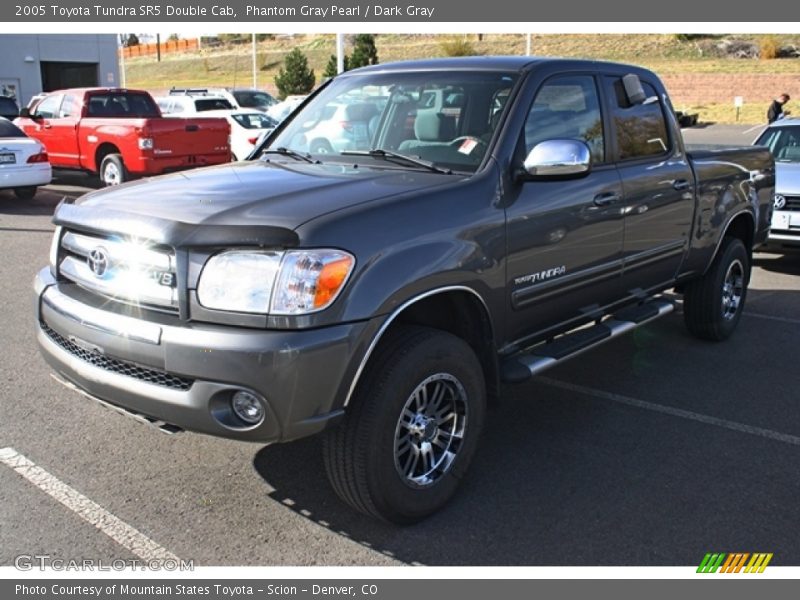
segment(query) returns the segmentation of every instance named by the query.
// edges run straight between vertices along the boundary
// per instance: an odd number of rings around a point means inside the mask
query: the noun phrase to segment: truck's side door
[[[50,120],[51,130],[50,128],[51,145],[48,149],[49,154],[59,166],[70,168],[77,168],[81,167],[79,151],[78,129],[82,107],[81,97],[75,94],[66,93],[54,118]]]
[[[507,206],[507,290],[510,307],[508,320],[508,339],[521,341],[544,328],[587,313],[616,299],[621,291],[620,283],[623,222],[618,201],[622,198],[622,187],[616,168],[606,157],[605,128],[597,79],[591,74],[564,74],[551,77],[542,83],[532,102],[518,146],[517,161],[523,160],[534,146],[546,140],[573,139],[585,141],[591,150],[592,164],[590,173],[571,177],[529,179],[516,184],[514,201]]]
[[[643,103],[630,104],[621,77],[605,77],[605,86],[612,124],[611,137],[618,169],[622,181],[624,197],[624,247],[623,283],[626,291],[643,290],[656,287],[674,278],[681,264],[687,246],[694,210],[694,176],[687,158],[667,117],[668,109],[654,85],[645,81],[641,82],[646,98]]]

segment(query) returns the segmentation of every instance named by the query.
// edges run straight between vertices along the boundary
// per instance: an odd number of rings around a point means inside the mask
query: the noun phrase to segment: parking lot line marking
[[[741,314],[748,316],[751,316],[764,319],[787,323],[794,324],[800,324],[800,319],[796,319],[787,317],[783,317],[754,312],[749,311],[745,311]]]
[[[131,526],[121,520],[73,488],[69,486],[19,453],[13,448],[8,447],[0,449],[0,462],[8,467],[75,513],[84,520],[93,525],[103,533],[144,561],[158,561],[162,562],[167,560],[179,562],[179,558]]]
[[[703,423],[739,432],[757,436],[793,445],[800,446],[800,437],[771,430],[748,425],[682,409],[671,407],[596,389],[565,382],[538,375],[537,380],[550,386],[631,406]]]

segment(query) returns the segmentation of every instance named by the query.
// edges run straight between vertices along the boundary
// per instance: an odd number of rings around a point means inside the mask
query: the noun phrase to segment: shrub
[[[762,38],[759,45],[759,59],[768,60],[778,58],[781,50],[779,42],[775,36],[767,36]]]
[[[439,45],[441,50],[444,55],[449,57],[472,56],[480,54],[468,40],[461,38],[452,38],[454,39],[442,41]]]
[[[308,94],[313,89],[315,82],[315,76],[314,71],[309,68],[307,58],[304,53],[296,48],[287,54],[284,66],[280,69],[278,74],[275,78],[275,84],[278,90],[278,95],[281,100],[290,95],[297,95]]]

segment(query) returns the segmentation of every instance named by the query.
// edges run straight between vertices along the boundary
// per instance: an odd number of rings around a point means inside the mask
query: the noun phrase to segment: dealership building
[[[116,34],[73,34],[0,34],[0,94],[14,97],[20,106],[25,106],[33,95],[43,92],[72,87],[109,86],[120,86]]]

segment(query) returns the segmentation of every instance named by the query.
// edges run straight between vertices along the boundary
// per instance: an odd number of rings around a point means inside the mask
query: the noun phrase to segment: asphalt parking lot
[[[170,437],[89,401],[54,381],[35,347],[31,311],[33,274],[47,262],[53,209],[64,194],[81,194],[89,180],[73,177],[58,180],[27,203],[0,191],[0,255],[2,259],[0,374],[0,486],[0,565],[10,565],[18,555],[46,554],[66,560],[134,558],[131,545],[144,544],[152,554],[174,556],[203,565],[697,565],[706,552],[772,552],[774,565],[800,565],[797,525],[800,519],[800,380],[795,359],[800,343],[800,255],[757,253],[745,314],[734,337],[723,344],[701,343],[687,334],[679,311],[587,354],[524,385],[506,388],[500,401],[491,407],[485,435],[471,473],[452,505],[422,524],[405,529],[384,525],[356,514],[338,500],[325,478],[318,439],[267,447],[185,433]]]

